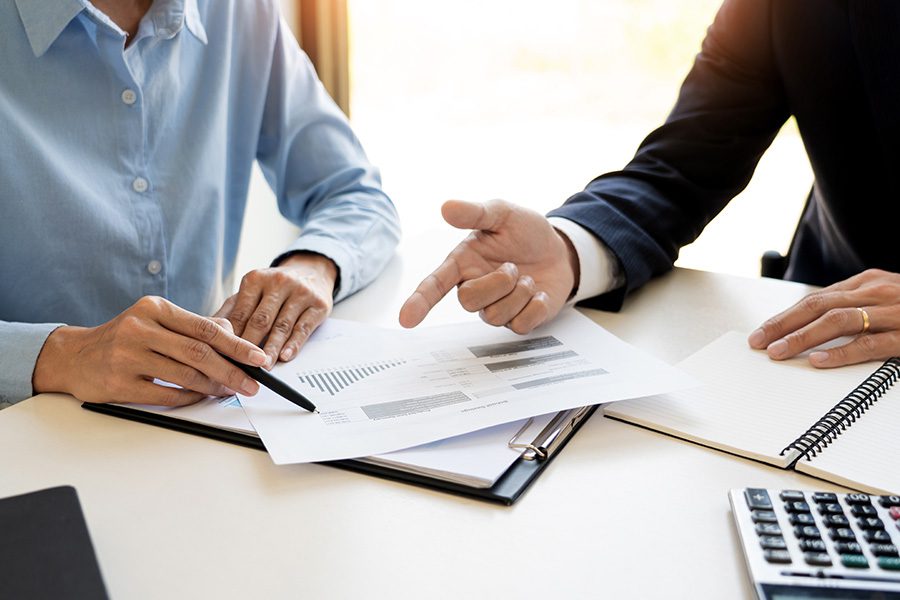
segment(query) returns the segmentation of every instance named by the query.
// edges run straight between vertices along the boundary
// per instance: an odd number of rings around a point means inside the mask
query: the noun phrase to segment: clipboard
[[[596,411],[598,404],[559,412],[548,423],[532,440],[522,439],[523,434],[528,430],[531,419],[507,442],[510,447],[523,450],[522,454],[490,488],[478,488],[385,466],[372,464],[356,460],[343,460],[318,463],[323,465],[476,499],[510,506],[517,501],[529,487],[549,465],[572,437]],[[82,407],[91,411],[240,445],[264,451],[265,447],[259,437],[183,420],[161,414],[134,409],[123,405],[82,403]]]

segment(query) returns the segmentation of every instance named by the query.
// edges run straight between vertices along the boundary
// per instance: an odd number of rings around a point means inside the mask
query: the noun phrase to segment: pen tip
[[[321,412],[317,409],[316,408],[313,412],[315,413],[313,414],[318,414]]]

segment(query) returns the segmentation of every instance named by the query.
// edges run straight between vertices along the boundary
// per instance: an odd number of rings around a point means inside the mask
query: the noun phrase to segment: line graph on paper
[[[314,390],[334,396],[343,390],[358,382],[379,372],[406,364],[406,360],[398,359],[363,363],[330,370],[316,370],[300,372],[296,375],[302,384]]]

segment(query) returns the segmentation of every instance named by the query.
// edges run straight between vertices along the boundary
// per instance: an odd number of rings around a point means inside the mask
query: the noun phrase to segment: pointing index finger
[[[419,324],[437,303],[460,282],[460,273],[459,266],[452,254],[434,271],[422,281],[413,293],[402,306],[399,319],[402,327],[411,328]]]

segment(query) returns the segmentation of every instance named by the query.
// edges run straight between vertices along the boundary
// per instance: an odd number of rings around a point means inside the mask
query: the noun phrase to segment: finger
[[[309,307],[302,315],[294,326],[292,334],[281,353],[281,360],[288,361],[294,358],[305,343],[315,330],[324,322],[328,315],[328,310],[319,308]]]
[[[119,402],[135,402],[135,398],[139,398],[140,403],[161,406],[168,406],[173,407],[193,404],[203,399],[206,395],[200,392],[192,391],[159,385],[148,381],[137,382],[133,398],[119,400]]]
[[[294,330],[295,325],[303,312],[307,307],[308,298],[298,298],[284,303],[273,324],[267,340],[263,349],[269,358],[268,368],[273,367]]]
[[[515,289],[519,280],[518,269],[514,263],[505,263],[496,270],[481,277],[463,282],[459,285],[457,293],[460,304],[469,312],[479,311],[511,294]]]
[[[811,323],[798,329],[775,341],[767,347],[767,352],[770,358],[781,360],[789,358],[809,349],[843,336],[855,335],[863,331],[863,323],[861,313],[857,308],[841,308],[830,310]]]
[[[549,298],[545,292],[537,292],[532,298],[523,310],[509,322],[508,327],[517,334],[526,334],[542,324],[548,319],[550,315]]]
[[[900,332],[892,331],[880,333],[859,335],[853,341],[841,346],[811,353],[808,361],[817,368],[831,368],[874,360],[884,360],[895,355],[900,355]]]
[[[225,315],[232,323],[234,332],[237,336],[243,336],[245,329],[257,306],[263,294],[263,286],[257,277],[253,272],[249,272],[242,280],[238,291],[235,297],[233,305],[229,313]]]
[[[242,333],[241,337],[259,346],[263,340],[270,332],[280,311],[285,300],[285,293],[279,290],[275,289],[265,293],[255,308]]]
[[[233,334],[233,326],[230,321],[226,318],[220,317],[210,317],[213,321],[219,325],[224,329],[230,334]]]
[[[480,313],[480,317],[486,323],[497,326],[503,326],[507,324],[524,310],[536,293],[534,282],[529,276],[522,276],[516,283],[513,290],[505,297],[484,308]]]
[[[405,302],[401,309],[399,319],[402,326],[408,328],[414,327],[419,324],[436,304],[451,290],[460,282],[460,268],[452,252],[439,267],[421,282],[414,292]]]
[[[145,343],[150,350],[196,369],[213,381],[230,389],[238,391],[246,395],[254,395],[258,390],[258,384],[242,371],[219,355],[210,343],[161,328],[155,335],[148,338]],[[262,355],[264,364],[266,359],[265,354],[258,348],[254,349]],[[251,345],[243,339],[234,338],[245,344]],[[218,328],[212,321],[208,321]],[[261,366],[261,363],[254,366]]]
[[[857,306],[858,300],[854,292],[821,290],[808,295],[790,308],[767,320],[749,336],[748,341],[751,347],[759,349],[767,348],[769,344],[812,322],[830,310],[837,308],[845,308]]]
[[[502,200],[493,200],[483,204],[469,202],[457,200],[449,200],[443,204],[441,209],[442,215],[446,222],[456,228],[493,231],[500,227],[509,215],[512,209],[512,205]]]
[[[267,360],[265,353],[255,345],[231,333],[211,319],[194,314],[170,303],[164,303],[157,317],[159,324],[170,332],[176,333],[187,338],[192,342],[199,342],[242,363],[257,366],[263,366]],[[159,353],[168,355],[167,351]],[[168,342],[174,341],[170,337]]]
[[[227,298],[218,311],[211,316],[214,318],[226,318],[228,314],[232,312],[238,295],[234,294]],[[233,326],[231,326],[231,330],[233,331]]]
[[[203,373],[188,365],[177,362],[168,357],[155,353],[152,353],[143,361],[141,375],[150,378],[160,380],[177,385],[187,390],[213,396],[228,396],[233,395],[234,391],[212,380]]]

